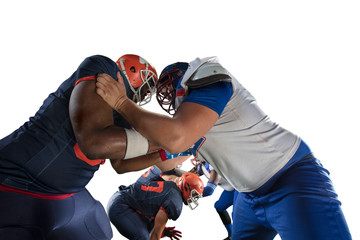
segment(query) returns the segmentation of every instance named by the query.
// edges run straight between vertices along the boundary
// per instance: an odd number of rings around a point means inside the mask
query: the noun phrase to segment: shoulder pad
[[[218,63],[205,63],[196,70],[194,74],[190,77],[186,84],[189,88],[200,88],[209,85],[213,83],[222,81],[231,82],[231,78],[229,75],[228,71],[224,68]]]

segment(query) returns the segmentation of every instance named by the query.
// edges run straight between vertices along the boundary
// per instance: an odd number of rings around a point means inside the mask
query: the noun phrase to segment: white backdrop
[[[85,57],[96,54],[105,55],[115,60],[123,54],[130,53],[141,55],[155,66],[159,72],[168,64],[178,61],[190,61],[197,57],[218,56],[221,62],[257,99],[260,106],[272,119],[300,136],[308,143],[325,167],[329,169],[354,239],[360,238],[360,231],[356,224],[359,213],[358,198],[358,163],[360,158],[357,152],[359,145],[359,107],[360,99],[358,91],[360,55],[360,5],[358,1],[339,0],[269,1],[240,1],[236,0],[218,1],[191,0],[173,1],[166,0],[146,1],[94,0],[34,1],[1,1],[0,24],[1,28],[0,61],[1,80],[0,95],[0,138],[4,137],[28,120],[38,109],[48,94],[54,91],[62,81],[69,77]],[[213,207],[222,190],[217,189],[213,197],[202,199],[199,208],[194,211],[185,208],[179,220],[168,224],[176,227],[183,232],[183,239],[223,239],[227,235]],[[129,184],[135,181],[141,172],[116,175],[107,162],[95,175],[88,187],[93,196],[106,206],[108,199],[120,184]],[[160,111],[154,101],[148,108]],[[114,239],[123,239],[114,228]]]

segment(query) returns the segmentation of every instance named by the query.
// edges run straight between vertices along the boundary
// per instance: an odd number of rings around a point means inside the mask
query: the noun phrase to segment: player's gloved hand
[[[175,158],[181,156],[189,156],[193,154],[188,150],[185,151],[181,153],[172,154],[167,151],[163,149],[159,149],[158,151],[160,154],[161,160],[164,161]]]
[[[209,181],[208,181],[206,186],[204,188],[202,195],[203,197],[210,196],[212,195],[214,191],[217,186],[217,184],[213,182]]]
[[[197,170],[197,175],[201,176],[205,174],[204,173],[202,167],[203,164],[201,163],[200,165],[196,166]]]
[[[165,228],[162,234],[161,238],[165,237],[169,237],[171,240],[175,239],[176,240],[180,240],[178,239],[182,238],[182,232],[175,229],[175,227],[165,227]]]

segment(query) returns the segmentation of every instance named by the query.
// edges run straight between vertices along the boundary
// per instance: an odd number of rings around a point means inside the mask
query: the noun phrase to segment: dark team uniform
[[[85,187],[98,169],[100,164],[104,163],[104,159],[89,160],[81,151],[76,141],[69,117],[69,99],[74,88],[80,81],[95,80],[98,73],[106,73],[116,79],[116,72],[121,72],[115,62],[104,56],[96,55],[85,59],[71,77],[64,81],[56,91],[50,94],[38,111],[28,122],[6,137],[0,140],[0,197],[1,203],[0,234],[6,231],[5,226],[10,226],[20,227],[15,231],[32,232],[32,230],[20,230],[24,224],[37,229],[45,229],[49,232],[40,232],[43,238],[47,237],[50,232],[57,228],[60,233],[61,223],[65,218],[71,224],[74,219],[88,214],[92,219],[95,212],[99,212],[101,226],[96,228],[96,223],[89,223],[92,227],[91,234],[81,233],[81,237],[74,236],[70,239],[108,239],[112,237],[111,229],[101,204],[96,202],[87,191]],[[127,122],[114,112],[114,119],[116,124],[123,127],[130,127]],[[7,218],[17,213],[22,216],[23,220]],[[63,219],[52,216],[61,212],[66,215]],[[34,204],[40,202],[43,208],[34,208]],[[81,231],[82,227],[78,226],[73,228]],[[53,217],[53,221],[46,222],[47,218],[51,219]],[[77,205],[78,200],[85,203]],[[18,209],[19,205],[25,205]],[[55,235],[52,239],[58,239]],[[104,232],[99,233],[97,229]],[[82,224],[85,220],[80,220]]]
[[[173,220],[177,220],[181,213],[183,204],[182,194],[175,182],[169,181],[164,181],[161,177],[162,173],[157,167],[153,166],[146,172],[133,184],[129,186],[120,186],[119,191],[114,194],[110,200],[108,206],[108,212],[111,221],[122,235],[129,239],[149,239],[149,233],[152,229],[154,225],[154,220],[156,215],[160,209],[165,211],[169,219]]]

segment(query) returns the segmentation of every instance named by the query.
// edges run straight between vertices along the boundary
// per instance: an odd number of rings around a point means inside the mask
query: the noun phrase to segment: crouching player
[[[159,239],[166,236],[177,240],[181,238],[181,232],[172,227],[166,227],[167,219],[177,220],[182,211],[183,203],[188,206],[193,210],[198,206],[198,201],[202,194],[204,187],[202,180],[195,174],[186,172],[180,176],[176,171],[163,172],[154,165],[149,170],[142,175],[137,181],[129,186],[120,186],[118,191],[110,198],[108,205],[108,213],[111,222],[123,236],[129,239]]]

